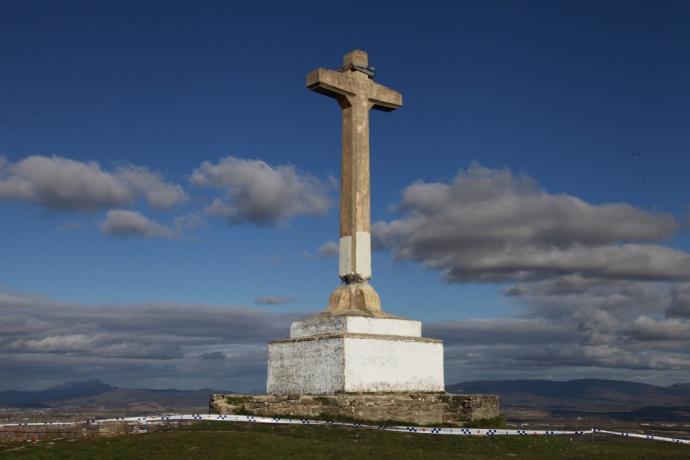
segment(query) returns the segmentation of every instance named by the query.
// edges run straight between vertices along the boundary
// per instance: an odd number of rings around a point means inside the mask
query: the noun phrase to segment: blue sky
[[[648,307],[621,321],[674,330],[674,338],[637,338],[673,361],[666,364],[600,359],[579,363],[551,354],[540,363],[504,363],[506,373],[492,373],[487,361],[478,364],[469,358],[483,351],[460,349],[454,379],[591,375],[681,382],[690,368],[690,357],[679,351],[690,337],[685,306],[690,209],[689,51],[690,7],[684,2],[392,2],[352,2],[344,12],[316,2],[148,2],[3,2],[0,20],[0,200],[1,237],[0,290],[9,298],[41,298],[40,305],[78,305],[92,309],[152,304],[200,305],[277,315],[320,311],[337,282],[337,259],[319,256],[318,247],[337,238],[337,179],[340,159],[340,114],[335,102],[306,90],[303,77],[315,67],[338,68],[345,51],[364,48],[377,70],[376,80],[403,93],[404,107],[392,113],[371,114],[372,217],[387,233],[374,257],[374,282],[386,311],[436,324],[441,334],[446,323],[471,319],[543,321],[553,317],[540,296],[507,294],[523,282],[535,288],[566,276],[584,278],[580,304],[605,311],[620,285],[657,294],[631,296],[628,300]],[[470,265],[464,257],[467,240],[431,254],[395,221],[407,225],[424,212],[411,184],[457,184],[456,192],[468,197],[481,177],[512,199],[528,187],[524,218],[583,227],[571,234],[562,227],[545,236],[530,227],[527,246],[550,251],[585,247],[590,255],[610,260],[613,268],[604,270],[599,262],[549,265],[540,260],[539,267],[511,263],[490,274],[483,262],[459,277],[448,273]],[[249,191],[217,170],[229,156],[258,169],[257,161],[295,181],[295,191],[270,222],[253,222],[250,213],[224,220],[208,210],[215,197],[241,209]],[[23,162],[33,156],[87,165],[118,181],[130,198],[94,206],[84,204],[82,191],[62,200],[45,195],[62,191],[39,182],[57,175],[20,172]],[[650,251],[675,250],[673,262],[632,257],[650,270],[626,271],[606,251],[636,249],[626,245],[642,245]],[[159,382],[138,368],[119,381],[129,385],[200,386],[205,382],[171,373]],[[106,226],[109,211],[137,212],[149,226],[125,234]],[[625,204],[626,208],[584,212],[591,221],[561,217],[576,207],[575,199],[592,208]],[[164,193],[183,193],[171,205],[157,206],[145,195],[156,185]],[[487,262],[503,256],[501,238],[476,243],[493,249],[472,259]],[[10,386],[37,386],[52,380],[39,371],[14,379]],[[41,353],[15,344],[3,353],[15,364]],[[331,202],[299,208],[306,189]],[[146,187],[124,178],[126,173],[148,171]],[[293,299],[282,305],[258,305],[257,297]],[[237,387],[255,389],[261,380],[260,370]],[[611,290],[609,300],[587,301],[595,289]],[[590,336],[572,340],[587,350],[600,345]],[[32,192],[12,190],[13,180],[29,180]],[[605,344],[612,349],[631,338],[622,332]],[[492,219],[493,225],[517,225],[514,217]],[[426,224],[455,223],[435,214]],[[479,220],[464,229],[485,233]],[[118,377],[102,369],[94,374],[117,381]],[[220,387],[228,376],[217,376],[208,383]],[[70,349],[57,347],[46,352],[65,355]],[[431,235],[435,245],[449,238]]]

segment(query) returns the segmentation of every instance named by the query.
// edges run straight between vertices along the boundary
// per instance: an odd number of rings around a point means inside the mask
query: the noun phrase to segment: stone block
[[[348,333],[382,335],[388,335],[410,337],[421,337],[421,322],[407,319],[375,318],[360,316],[345,316],[317,315],[310,318],[292,323],[290,330],[290,338],[295,339],[320,335]]]
[[[301,395],[288,400],[278,395],[212,395],[209,413],[230,414],[249,414],[259,416],[299,417],[340,418],[354,417],[363,421],[394,421],[421,425],[436,424],[458,425],[468,421],[497,417],[499,413],[499,403],[497,395],[471,395],[440,393],[429,394],[401,393],[388,393],[384,394],[339,394],[327,397]],[[227,403],[235,400],[239,396],[246,398],[243,407]],[[419,404],[423,400],[428,404]]]
[[[442,392],[444,388],[443,359],[443,346],[441,341],[432,339],[384,335],[341,333],[274,341],[269,344],[267,394],[315,394],[397,392]]]
[[[421,337],[421,322],[397,318],[379,318],[356,316],[334,316],[326,313],[293,323],[290,330],[290,339],[272,341],[269,346],[267,392],[271,394],[292,395],[322,395],[339,393],[414,392],[440,392],[444,391],[443,374],[443,347],[441,341]]]

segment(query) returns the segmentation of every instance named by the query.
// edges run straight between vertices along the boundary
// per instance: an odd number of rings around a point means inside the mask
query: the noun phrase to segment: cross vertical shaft
[[[368,282],[371,277],[370,190],[369,109],[390,111],[402,106],[402,95],[373,81],[373,70],[369,67],[367,54],[359,49],[345,55],[342,69],[335,71],[319,68],[307,75],[307,88],[337,99],[342,112],[342,152],[340,201],[339,275],[344,284],[336,289],[329,300],[329,313],[340,315],[388,316],[382,312],[378,295]]]
[[[340,245],[341,249],[339,269],[339,275],[345,282],[356,282],[370,279],[372,274],[371,268],[370,237],[370,173],[369,136],[369,101],[364,95],[358,95],[348,99],[347,106],[342,108],[342,150],[340,217]]]

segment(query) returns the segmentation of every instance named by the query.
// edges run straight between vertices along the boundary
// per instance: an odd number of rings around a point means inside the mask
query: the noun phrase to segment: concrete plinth
[[[210,413],[227,414],[238,414],[275,417],[308,418],[316,418],[338,420],[358,420],[364,422],[397,422],[403,424],[428,425],[432,424],[459,425],[465,422],[496,417],[499,415],[498,395],[473,395],[438,393],[387,393],[385,394],[342,394],[326,396],[314,396],[306,395],[296,396],[223,394],[213,395],[210,402]]]
[[[290,339],[273,341],[269,344],[267,393],[277,395],[324,395],[340,393],[379,393],[383,392],[430,393],[444,392],[443,357],[443,346],[441,340],[421,338],[421,324],[417,321],[360,317],[319,315],[309,319],[292,323]]]
[[[385,319],[360,316],[335,316],[327,314],[320,314],[307,319],[292,323],[290,330],[290,339],[310,337],[319,335],[344,333],[365,334],[411,337],[421,337],[421,322],[397,318]]]

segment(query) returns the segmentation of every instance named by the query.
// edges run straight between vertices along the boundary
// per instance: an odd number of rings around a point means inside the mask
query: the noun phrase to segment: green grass
[[[593,447],[590,436],[572,437],[485,437],[479,438],[398,433],[324,426],[289,426],[240,423],[201,422],[167,431],[107,438],[99,438],[49,443],[6,445],[0,448],[0,458],[37,459],[198,459],[215,458],[280,459],[415,459],[434,458],[489,459],[576,459],[580,458],[619,459],[690,459],[690,446],[640,440],[596,436]]]
[[[476,420],[477,421],[466,422],[462,427],[473,428],[507,428],[506,420],[500,416],[496,417]]]
[[[247,397],[241,396],[240,397],[226,396],[225,399],[226,402],[231,405],[236,405],[241,404],[248,401],[251,398]]]

